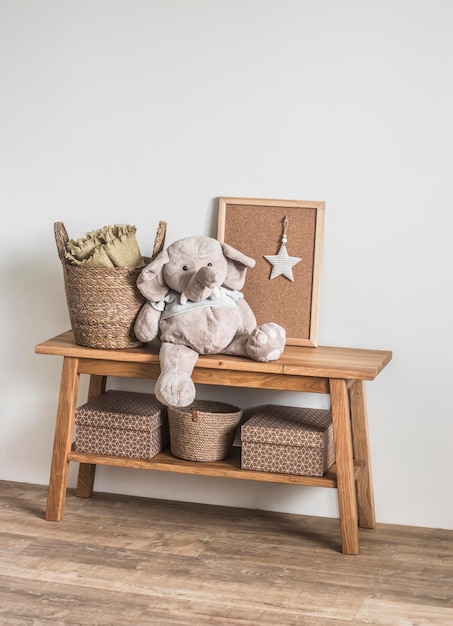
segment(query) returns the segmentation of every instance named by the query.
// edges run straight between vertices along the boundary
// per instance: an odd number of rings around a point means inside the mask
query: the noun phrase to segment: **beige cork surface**
[[[285,206],[270,203],[264,206],[251,203],[225,200],[221,199],[219,207],[219,238],[252,258],[256,261],[256,266],[248,270],[245,284],[242,290],[256,317],[258,324],[275,321],[285,328],[289,343],[301,343],[313,336],[313,315],[317,313],[317,303],[313,299],[318,297],[314,290],[315,263],[318,250],[319,230],[318,209],[314,207],[303,208],[289,204]],[[286,248],[289,256],[300,257],[301,261],[292,267],[293,281],[282,275],[270,279],[272,265],[265,259],[265,255],[276,255],[280,249],[283,232],[283,221],[286,216],[288,220]]]

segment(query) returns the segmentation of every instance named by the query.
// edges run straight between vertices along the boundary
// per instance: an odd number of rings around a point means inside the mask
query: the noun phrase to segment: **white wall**
[[[319,344],[394,350],[394,360],[367,389],[378,522],[453,528],[453,503],[450,474],[453,449],[451,291],[453,262],[451,250],[453,110],[452,37],[453,4],[447,0],[165,0],[0,1],[0,127],[2,239],[0,268],[2,285],[0,479],[46,484],[48,479],[61,365],[60,358],[34,355],[34,345],[69,328],[61,269],[53,236],[53,222],[62,220],[73,238],[101,225],[122,222],[136,224],[143,253],[150,253],[158,220],[168,221],[167,243],[187,235],[216,235],[217,199],[222,195],[327,201],[319,333]],[[100,467],[95,488],[101,490],[328,516],[337,516],[336,491],[165,474]],[[240,390],[233,398],[244,407],[269,402],[320,404],[320,396],[297,397]],[[130,382],[131,388],[149,390],[146,381]],[[71,466],[70,483],[75,485],[75,467]],[[208,398],[214,389],[200,389]]]

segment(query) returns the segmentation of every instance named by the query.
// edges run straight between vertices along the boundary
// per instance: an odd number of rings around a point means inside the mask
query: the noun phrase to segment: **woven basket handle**
[[[151,259],[153,259],[163,250],[165,242],[167,222],[163,221],[159,221],[158,227],[156,233],[154,243],[152,255]]]
[[[61,262],[65,264],[66,257],[65,259],[66,245],[69,239],[66,229],[63,222],[56,222],[54,225],[54,233],[58,252]]]

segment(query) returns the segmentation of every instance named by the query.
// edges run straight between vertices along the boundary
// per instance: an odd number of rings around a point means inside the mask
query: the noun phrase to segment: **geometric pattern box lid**
[[[155,395],[135,392],[109,390],[95,397],[76,409],[75,416],[75,421],[78,426],[88,426],[100,428],[128,430],[148,430],[161,426],[166,419],[166,407],[158,401]]]
[[[333,429],[330,411],[319,409],[266,405],[241,427],[241,468],[255,471],[284,473],[311,476],[321,476],[335,462],[335,454],[333,438]]]
[[[267,405],[241,426],[241,441],[293,446],[314,447],[324,447],[326,442],[326,431],[331,429],[332,421],[331,412],[327,410],[273,405]]]
[[[93,454],[110,455],[131,458],[151,459],[169,445],[169,435],[167,411],[165,406],[158,402],[154,395],[134,392],[118,391],[111,390],[95,397],[77,409],[75,419],[76,424],[75,451]]]

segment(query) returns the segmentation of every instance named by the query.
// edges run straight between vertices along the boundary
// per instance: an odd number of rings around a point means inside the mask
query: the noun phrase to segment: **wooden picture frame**
[[[248,270],[243,292],[257,319],[257,323],[275,322],[286,328],[287,344],[317,347],[319,301],[325,203],[321,201],[306,201],[227,197],[219,197],[217,240],[227,243],[256,261],[256,266]],[[264,257],[278,255],[286,225],[286,252],[291,257],[299,258],[290,269],[286,266],[292,262],[284,262],[285,268],[283,274],[280,267],[273,270],[275,259],[269,260]],[[271,273],[278,274],[271,279]]]

